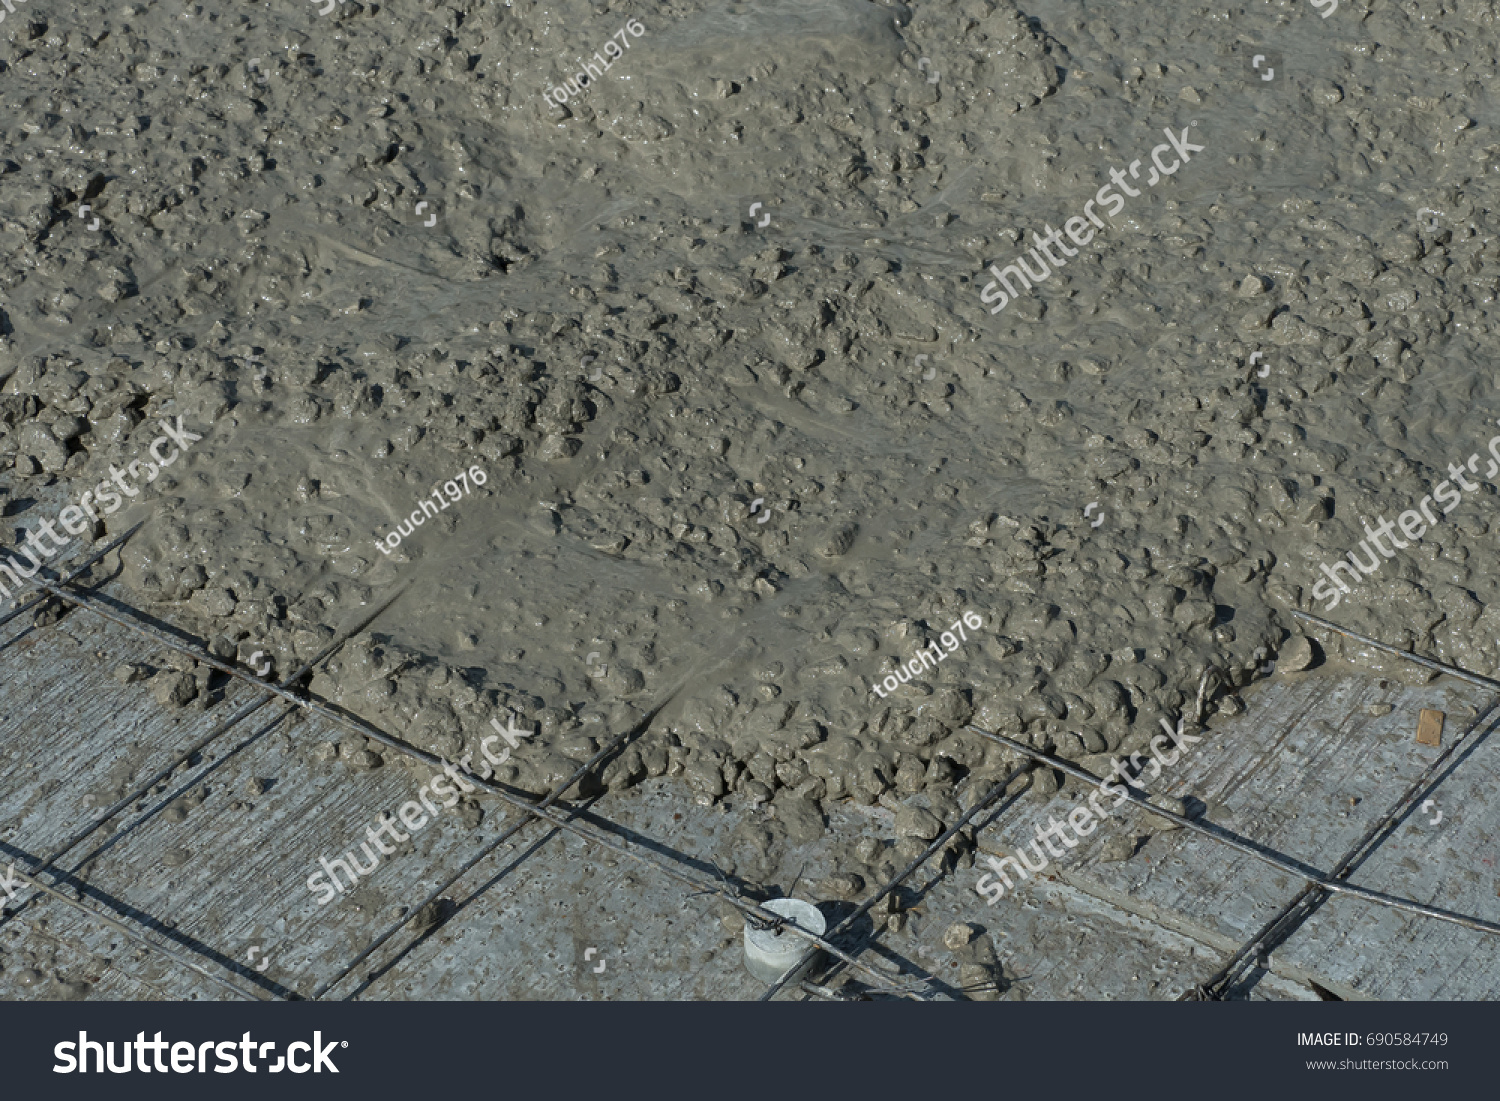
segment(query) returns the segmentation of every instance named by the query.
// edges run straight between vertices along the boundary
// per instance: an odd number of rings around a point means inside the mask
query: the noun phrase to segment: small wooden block
[[[1441,711],[1428,709],[1421,709],[1416,736],[1416,741],[1420,744],[1436,747],[1441,746],[1441,737],[1445,719],[1445,713]]]

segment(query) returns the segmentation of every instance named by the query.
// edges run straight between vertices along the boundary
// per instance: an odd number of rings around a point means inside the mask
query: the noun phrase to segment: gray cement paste
[[[422,747],[457,759],[510,712],[537,729],[500,778],[541,793],[613,735],[661,707],[646,733],[603,775],[611,789],[671,772],[700,799],[771,805],[744,829],[742,864],[782,838],[818,833],[825,802],[925,795],[939,821],[1011,762],[959,729],[970,720],[1082,760],[1138,746],[1190,702],[1210,666],[1241,687],[1284,640],[1327,563],[1359,543],[1363,521],[1409,509],[1494,434],[1495,171],[1493,2],[1348,0],[1328,19],[1300,0],[1244,7],[988,0],[882,6],[865,0],[449,3],[349,0],[324,16],[310,3],[66,5],[30,0],[0,24],[1,451],[14,526],[29,531],[44,489],[73,496],[143,449],[158,417],[181,415],[205,439],[108,531],[150,515],[122,557],[125,596],[230,651],[271,653],[283,672],[316,652],[351,615],[403,588],[399,601],[313,680],[314,691]],[[1493,487],[1487,486],[1343,601],[1339,621],[1485,673],[1500,665]],[[1115,169],[1187,126],[1204,151],[1129,206],[1067,266],[995,317],[978,300],[986,271],[1079,211]],[[454,472],[477,464],[489,481],[383,555],[373,543]],[[584,95],[559,108],[542,97],[633,17],[646,29]],[[870,689],[970,610],[984,620],[957,651],[883,700]],[[397,764],[354,743],[305,763],[320,770]],[[166,705],[192,698],[191,679],[166,669]],[[1275,50],[1280,67],[1264,82],[1250,57]]]

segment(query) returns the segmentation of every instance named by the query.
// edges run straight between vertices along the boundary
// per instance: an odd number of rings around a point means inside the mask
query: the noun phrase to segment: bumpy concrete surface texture
[[[122,594],[245,662],[259,650],[285,672],[315,654],[349,615],[400,592],[389,613],[312,679],[311,690],[428,751],[478,761],[493,717],[537,730],[497,772],[501,782],[542,794],[619,731],[653,720],[592,786],[616,792],[667,774],[702,804],[771,805],[714,857],[744,878],[824,832],[828,807],[918,796],[940,824],[1016,764],[1012,753],[957,733],[970,720],[1094,766],[1143,744],[1191,705],[1206,669],[1243,688],[1292,638],[1297,607],[1486,674],[1500,668],[1500,570],[1492,524],[1500,451],[1491,306],[1496,296],[1495,8],[1491,0],[1228,4],[821,0],[646,4],[374,2],[96,5],[27,0],[0,25],[0,413],[8,508],[17,536],[145,453],[164,418],[204,437],[94,533],[149,519],[123,552]],[[895,846],[850,848],[836,870],[879,880],[900,866],[921,826]],[[1051,274],[992,314],[992,274],[1022,256]],[[336,774],[399,763],[355,738],[309,765]],[[199,690],[188,671],[163,668],[134,689],[185,707]],[[550,101],[597,50],[610,69]]]

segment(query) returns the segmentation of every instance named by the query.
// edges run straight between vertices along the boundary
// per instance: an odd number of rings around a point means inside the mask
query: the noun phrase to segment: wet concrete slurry
[[[1293,628],[1288,609],[1318,610],[1319,567],[1365,539],[1364,524],[1412,507],[1493,434],[1490,112],[1494,25],[1485,4],[1342,5],[1325,19],[1308,3],[1175,12],[1153,5],[930,3],[907,7],[827,0],[596,12],[590,5],[306,6],[27,9],[0,26],[0,244],[13,259],[0,305],[0,457],[11,464],[7,513],[21,531],[140,450],[157,419],[180,416],[204,438],[146,501],[107,518],[109,533],[149,515],[123,557],[121,595],[245,661],[258,652],[289,669],[325,645],[341,618],[401,590],[392,612],[313,679],[312,690],[426,749],[456,760],[509,713],[540,731],[501,778],[544,792],[613,735],[660,709],[649,729],[602,777],[612,796],[662,776],[699,805],[771,808],[789,822],[919,797],[948,823],[964,790],[1005,775],[1013,760],[960,734],[970,720],[1077,759],[1136,750],[1191,700],[1207,667],[1243,687]],[[1337,609],[1340,622],[1485,673],[1497,668],[1492,484],[1371,577]],[[1169,127],[1205,147],[1169,179],[1144,190],[1073,258],[995,316],[980,298],[990,274],[1077,213]],[[627,59],[563,109],[541,95],[629,17],[645,24]],[[453,471],[480,465],[488,483],[385,555],[371,544]],[[961,651],[882,701],[869,692],[971,608],[986,624]],[[307,764],[331,790],[393,760],[352,743]],[[190,671],[161,669],[151,683],[169,716],[200,691]],[[827,874],[878,874],[849,844],[828,858]],[[338,831],[321,817],[302,826],[328,849]]]

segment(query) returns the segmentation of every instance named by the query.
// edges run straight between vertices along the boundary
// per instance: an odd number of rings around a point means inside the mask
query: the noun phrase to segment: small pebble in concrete
[[[980,933],[980,927],[974,923],[965,922],[952,924],[944,933],[944,944],[951,951],[958,951],[968,946]]]
[[[1034,794],[1049,795],[1056,793],[1060,788],[1059,774],[1054,769],[1044,767],[1033,770],[1030,774],[1032,782],[1031,790]]]
[[[372,743],[366,739],[358,737],[349,737],[340,743],[339,749],[341,758],[355,771],[364,771],[382,767],[384,759],[370,747]]]
[[[861,897],[866,885],[863,877],[854,873],[840,873],[825,878],[818,885],[817,893],[823,896],[849,901]]]
[[[197,687],[193,678],[184,673],[176,672],[165,672],[152,679],[153,694],[159,704],[165,707],[180,707],[185,705],[197,695]]]
[[[1003,972],[994,946],[984,927],[974,923],[965,922],[950,925],[944,934],[944,945],[955,954],[955,962],[959,965],[958,986],[963,996],[971,1000],[989,1001],[998,999],[1003,986]]]
[[[929,811],[919,807],[904,807],[896,814],[895,827],[897,836],[903,838],[915,838],[925,841],[932,841],[943,832],[943,822]]]
[[[1316,658],[1312,642],[1303,635],[1294,635],[1285,645],[1277,656],[1277,668],[1286,672],[1296,672],[1305,670],[1311,666]]]

